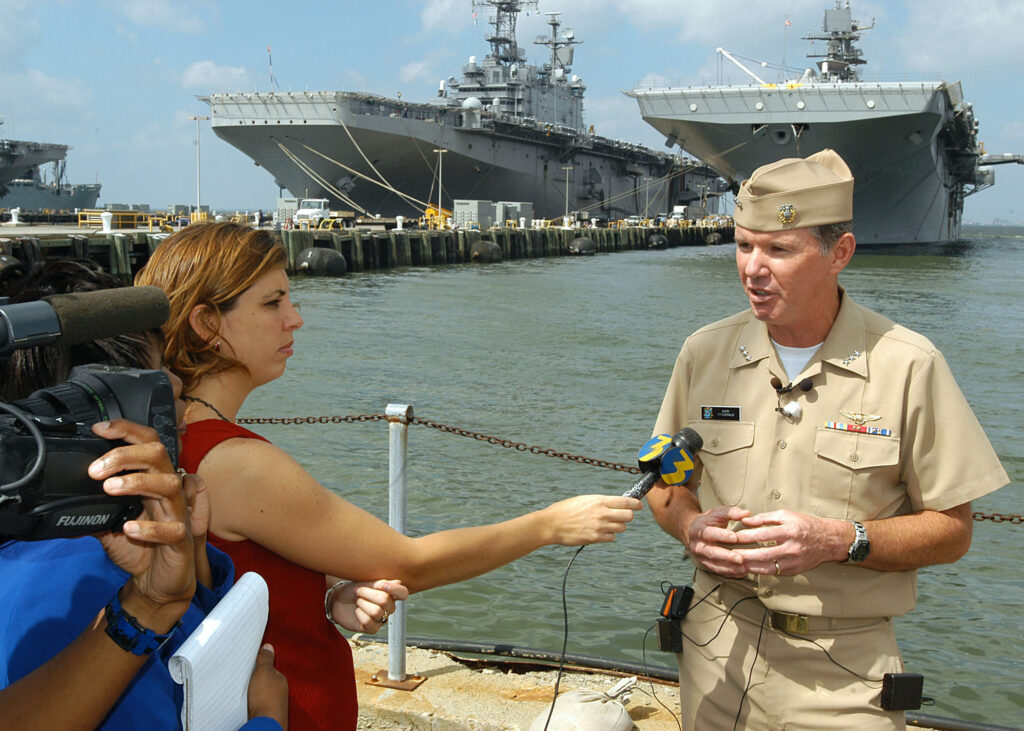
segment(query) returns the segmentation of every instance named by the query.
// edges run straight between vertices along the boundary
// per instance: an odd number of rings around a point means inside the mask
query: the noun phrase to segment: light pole
[[[442,211],[442,180],[443,156],[448,150],[440,148],[436,148],[432,150],[438,154],[438,208],[437,212],[438,224],[438,229],[442,229],[442,220],[443,216]]]
[[[568,225],[569,199],[569,180],[570,174],[573,169],[573,166],[563,166],[562,169],[565,173],[566,177],[565,182],[566,182],[565,197],[565,212],[564,217],[565,221],[565,225]]]
[[[197,220],[201,213],[200,192],[200,131],[199,122],[203,120],[210,120],[209,116],[193,116],[189,118],[196,121],[196,147],[197,155],[196,160],[197,192],[196,196],[197,202],[194,219]]]

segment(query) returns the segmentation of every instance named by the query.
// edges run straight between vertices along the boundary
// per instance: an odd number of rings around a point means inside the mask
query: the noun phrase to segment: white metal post
[[[196,184],[197,188],[197,194],[196,196],[197,202],[195,214],[196,221],[201,213],[200,180],[200,129],[199,122],[202,120],[209,120],[209,116],[193,116],[189,118],[196,121],[196,151],[197,157],[196,170],[197,180]]]
[[[438,153],[438,209],[437,213],[438,219],[438,230],[442,229],[443,214],[442,213],[442,202],[443,180],[442,176],[443,160],[443,154],[449,150],[437,148],[434,152]]]
[[[404,534],[406,530],[406,508],[407,504],[406,481],[406,464],[408,441],[408,424],[413,415],[413,406],[401,404],[388,404],[385,411],[389,426],[389,525],[395,530]],[[406,607],[404,601],[397,601],[394,613],[388,623],[389,666],[388,677],[390,681],[404,681],[406,677]]]

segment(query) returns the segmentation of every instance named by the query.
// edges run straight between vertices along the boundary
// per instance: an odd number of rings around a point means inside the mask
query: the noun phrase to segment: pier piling
[[[677,228],[624,227],[620,228],[493,228],[485,230],[448,230],[400,229],[369,231],[356,229],[336,230],[284,230],[273,233],[281,239],[286,251],[286,267],[291,274],[298,270],[298,257],[305,250],[315,247],[332,249],[343,255],[349,272],[361,272],[411,266],[437,266],[499,260],[497,256],[473,257],[474,245],[489,240],[501,252],[501,261],[570,255],[570,245],[579,238],[592,240],[596,253],[609,253],[629,250],[694,246],[733,242],[732,225],[712,226],[695,225]],[[37,233],[0,232],[0,255],[30,262],[53,256],[91,259],[125,281],[130,281],[155,249],[170,234],[161,232],[123,231],[80,233],[48,232]],[[654,236],[664,240],[664,246],[652,246]]]

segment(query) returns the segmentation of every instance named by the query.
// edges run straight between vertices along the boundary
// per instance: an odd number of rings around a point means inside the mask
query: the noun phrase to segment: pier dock
[[[644,249],[657,249],[733,242],[733,227],[728,225],[670,228],[623,227],[619,228],[494,228],[483,230],[454,230],[400,229],[373,231],[353,229],[331,230],[273,230],[288,252],[287,266],[290,274],[300,271],[297,263],[302,252],[315,248],[329,249],[342,254],[349,272],[375,271],[408,266],[438,266],[481,261],[511,260]],[[0,226],[0,256],[31,262],[53,256],[89,258],[128,282],[146,262],[150,255],[170,233],[139,229],[104,232],[63,225],[7,225]],[[480,251],[491,251],[491,256],[481,256]],[[480,247],[492,243],[486,250]]]

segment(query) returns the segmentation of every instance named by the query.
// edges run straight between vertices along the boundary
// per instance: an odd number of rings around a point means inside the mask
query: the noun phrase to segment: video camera
[[[121,418],[153,427],[175,466],[178,452],[175,400],[169,377],[162,371],[92,364],[73,368],[66,382],[36,391],[23,400],[0,404],[0,539],[35,540],[71,537],[119,529],[142,512],[142,500],[134,496],[113,497],[104,492],[101,484],[86,473],[89,464],[124,441],[99,438],[89,428],[95,423]],[[33,302],[0,306],[0,358],[12,350],[56,343],[71,344],[155,328],[166,320],[168,307],[164,294],[154,287],[127,288],[56,296]],[[88,320],[87,337],[62,332],[82,318]]]

